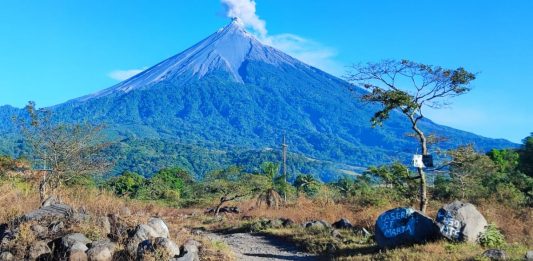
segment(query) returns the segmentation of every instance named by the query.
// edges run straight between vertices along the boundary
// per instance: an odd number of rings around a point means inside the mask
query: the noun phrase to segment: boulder
[[[533,250],[529,250],[531,251],[527,251],[525,257],[526,260],[529,261],[533,261]]]
[[[138,260],[144,260],[143,258],[145,254],[149,252],[151,253],[155,251],[155,250],[151,241],[149,240],[144,240],[138,244],[136,256]]]
[[[56,195],[53,195],[49,197],[42,202],[41,207],[46,207],[57,204],[60,204],[60,200],[59,199]]]
[[[509,260],[509,256],[507,254],[504,250],[496,249],[488,249],[490,250],[486,250],[482,255],[485,257],[490,259],[491,260]]]
[[[68,255],[68,260],[71,261],[86,261],[88,260],[88,256],[87,255],[84,251],[76,250],[71,250]]]
[[[92,242],[91,240],[90,240],[84,235],[80,233],[73,233],[65,236],[61,238],[61,245],[63,249],[69,250],[74,246],[81,247],[81,245],[85,245],[85,249],[82,251],[86,251],[87,249],[86,245]]]
[[[73,214],[73,210],[70,206],[63,204],[53,204],[48,206],[40,208],[24,215],[17,220],[18,222],[39,221],[45,219],[52,219],[54,218],[59,219],[63,219],[67,218]]]
[[[292,219],[286,218],[280,218],[280,219],[282,222],[282,226],[285,227],[289,227],[294,225],[295,223]]]
[[[341,218],[340,220],[332,224],[333,227],[339,229],[349,229],[353,227],[353,226],[350,222],[350,221],[344,218]]]
[[[91,244],[91,248],[86,252],[90,261],[111,261],[116,247],[115,243],[111,242],[111,241],[107,239],[105,240],[101,240],[94,242]]]
[[[481,234],[484,233],[488,224],[486,220],[481,213],[477,210],[475,206],[469,203],[464,203],[460,201],[456,201],[446,205],[438,210],[436,221],[441,235],[451,240],[457,241],[476,242]]]
[[[411,208],[396,208],[387,211],[381,214],[376,221],[375,226],[375,239],[378,245],[382,248],[392,248],[403,245],[407,245],[426,242],[433,240],[439,237],[439,231],[437,226],[432,219],[419,212],[418,212]]]
[[[199,255],[199,248],[201,245],[200,243],[194,240],[189,240],[185,242],[185,244],[181,247],[181,251],[182,255],[180,257],[172,259],[174,261],[198,261],[200,260]]]
[[[32,260],[37,260],[35,259],[42,260],[52,260],[52,253],[49,247],[45,241],[35,241],[30,247],[28,255],[31,261]]]
[[[88,248],[85,243],[79,242],[75,242],[70,248],[70,250],[71,252],[78,251],[84,252],[88,250]]]
[[[154,240],[153,246],[154,244],[155,249],[159,250],[163,250],[167,253],[168,253],[170,257],[179,257],[180,253],[180,250],[178,246],[172,241],[167,238],[161,237],[159,237]]]
[[[161,237],[168,238],[169,236],[169,230],[167,226],[162,219],[158,218],[151,218],[148,222],[148,226],[149,226],[158,234],[154,237]]]
[[[332,226],[328,223],[322,220],[316,221],[317,220],[313,221],[307,222],[303,224],[303,227],[313,229],[323,229],[331,227]]]
[[[9,252],[2,252],[0,255],[0,261],[14,261],[15,259],[15,257]]]

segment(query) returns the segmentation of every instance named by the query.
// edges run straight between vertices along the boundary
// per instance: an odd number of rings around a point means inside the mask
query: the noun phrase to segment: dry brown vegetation
[[[258,208],[254,199],[233,203],[243,211],[239,214],[230,214],[219,217],[204,214],[204,209],[187,208],[175,209],[158,203],[120,198],[108,191],[82,187],[69,187],[61,190],[59,196],[62,201],[93,216],[104,216],[111,213],[120,214],[128,209],[132,214],[125,219],[133,225],[146,222],[149,217],[156,216],[163,218],[169,226],[171,237],[176,243],[181,244],[190,237],[202,242],[201,255],[204,260],[231,260],[232,256],[229,248],[222,242],[211,241],[201,235],[192,232],[194,228],[203,228],[210,230],[239,227],[251,220],[261,219],[290,218],[297,224],[311,220],[324,220],[331,223],[341,218],[347,218],[356,226],[372,229],[377,216],[384,211],[400,205],[391,204],[378,207],[368,206],[359,206],[347,203],[335,203],[331,201],[313,200],[302,196],[279,209]],[[460,260],[478,258],[484,250],[480,245],[458,244],[442,241],[382,252],[377,249],[371,241],[366,241],[361,236],[353,235],[346,231],[342,232],[344,239],[340,240],[327,233],[296,228],[268,229],[262,232],[286,238],[308,250],[315,252],[322,252],[330,242],[336,242],[333,257],[340,260],[414,260]],[[528,248],[533,248],[533,209],[529,208],[520,210],[500,204],[492,204],[487,201],[477,206],[489,222],[497,225],[501,230],[510,244],[505,248],[512,257],[521,258]],[[0,183],[0,224],[8,222],[12,219],[39,207],[39,196],[34,184],[25,180],[12,177]],[[75,228],[89,236],[93,233],[97,238],[99,231],[95,224],[87,223]],[[442,203],[433,201],[428,208],[428,215],[434,217]],[[25,242],[32,238],[20,238]]]

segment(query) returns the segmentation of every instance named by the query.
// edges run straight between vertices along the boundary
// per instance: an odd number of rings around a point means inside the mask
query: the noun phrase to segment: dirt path
[[[290,245],[286,242],[278,238],[259,235],[254,235],[247,233],[235,233],[233,234],[208,234],[208,237],[212,240],[219,240],[225,242],[233,251],[237,260],[255,261],[272,260],[323,260],[320,258],[311,254],[299,251],[296,246]]]

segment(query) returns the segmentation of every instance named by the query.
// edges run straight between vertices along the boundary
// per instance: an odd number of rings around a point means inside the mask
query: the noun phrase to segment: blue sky
[[[256,10],[243,9],[251,30],[270,43],[296,57],[338,76],[343,75],[348,65],[363,62],[405,58],[420,62],[454,68],[462,66],[471,71],[480,73],[470,94],[455,99],[450,108],[427,113],[436,122],[490,137],[507,139],[518,142],[533,130],[533,19],[530,13],[533,8],[533,1],[386,1],[256,0]],[[39,106],[54,105],[111,86],[127,76],[184,50],[228,23],[227,11],[218,0],[192,1],[168,0],[162,1],[118,0],[114,1],[60,0],[47,1],[3,0],[0,4],[0,105],[6,104],[21,107],[29,100],[35,100]],[[237,4],[246,0],[222,0],[229,4]]]

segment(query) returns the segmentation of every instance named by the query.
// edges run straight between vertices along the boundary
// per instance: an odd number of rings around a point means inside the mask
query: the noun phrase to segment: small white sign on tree
[[[417,154],[413,155],[413,166],[417,168],[424,168],[425,166],[423,162],[423,155],[422,155]]]

